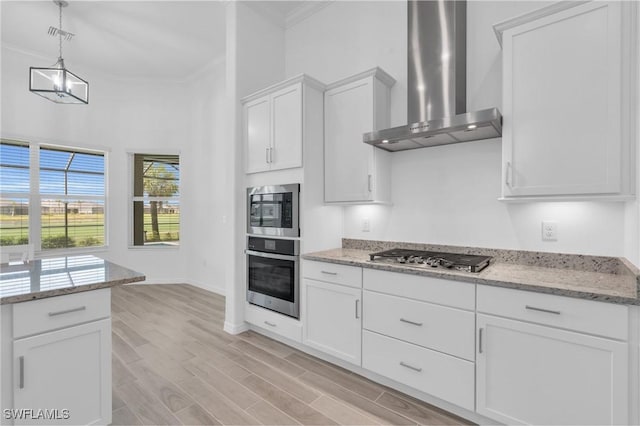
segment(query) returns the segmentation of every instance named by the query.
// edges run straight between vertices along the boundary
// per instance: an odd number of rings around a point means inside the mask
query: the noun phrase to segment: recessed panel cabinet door
[[[374,130],[373,83],[373,78],[369,77],[329,90],[325,94],[325,202],[362,201],[373,200],[373,168],[374,156],[373,147],[362,142],[364,133]]]
[[[305,293],[304,311],[305,315],[303,343],[309,346],[359,366],[361,365],[361,338],[362,334],[361,325],[361,289],[326,283],[320,281],[304,279]]]
[[[507,424],[528,424],[585,425],[628,424],[628,351],[626,343],[512,320],[477,314],[478,338],[478,351],[476,359],[477,383],[477,413]]]
[[[106,319],[34,336],[15,340],[13,345],[14,355],[14,408],[19,409],[39,409],[58,410],[58,417],[64,417],[63,410],[68,410],[69,418],[56,420],[47,418],[15,420],[15,424],[108,424],[111,420],[111,332],[110,319]]]
[[[251,173],[265,171],[270,169],[270,146],[271,118],[270,101],[269,96],[266,96],[249,102],[243,106],[244,125],[243,125],[246,153],[246,172]]]
[[[302,84],[297,84],[281,90],[272,94],[271,99],[273,118],[273,133],[271,159],[271,170],[302,167]]]
[[[623,66],[629,59],[622,55],[623,20],[621,14],[621,2],[590,2],[506,30],[503,35],[504,46],[503,67],[504,84],[503,173],[503,193],[505,197],[532,196],[610,195],[623,193],[629,182],[622,183],[629,176],[627,159],[629,148],[627,132],[623,130],[629,121],[625,116],[622,72]]]

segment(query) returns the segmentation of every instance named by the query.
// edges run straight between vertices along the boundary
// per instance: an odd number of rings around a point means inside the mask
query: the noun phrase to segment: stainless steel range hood
[[[502,130],[502,117],[497,107],[473,112],[466,112],[466,1],[424,0],[408,0],[408,121],[412,124],[376,131],[362,135],[364,142],[388,151],[397,151],[500,137]]]

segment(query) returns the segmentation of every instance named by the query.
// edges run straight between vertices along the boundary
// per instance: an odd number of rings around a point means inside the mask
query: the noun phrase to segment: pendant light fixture
[[[66,40],[70,40],[74,34],[62,30],[62,8],[67,6],[68,2],[64,0],[53,0],[55,4],[59,7],[59,28],[49,27],[49,35],[58,35],[59,39],[59,56],[57,62],[49,68],[34,67],[30,67],[30,81],[29,90],[34,93],[56,103],[69,104],[88,104],[88,82],[82,79],[65,68],[65,64],[62,54],[62,40],[64,35]]]

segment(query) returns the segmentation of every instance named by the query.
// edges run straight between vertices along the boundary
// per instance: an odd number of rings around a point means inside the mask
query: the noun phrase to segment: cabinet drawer
[[[488,286],[478,285],[478,312],[522,320],[621,340],[628,340],[628,307],[621,305],[525,291]]]
[[[111,294],[110,287],[98,290],[88,291],[13,304],[13,334],[15,339],[52,330],[59,329],[87,322],[110,317],[111,309]]]
[[[442,352],[473,361],[475,357],[475,313],[394,296],[364,291],[363,308],[363,327],[372,331]]]
[[[302,327],[300,321],[250,304],[245,304],[245,321],[249,323],[282,336],[288,339],[298,342],[302,342]]]
[[[303,261],[303,276],[306,278],[358,288],[362,288],[362,268],[358,267],[331,263],[324,262],[308,261]]]
[[[434,351],[364,330],[363,335],[363,348],[362,353],[363,367],[376,373],[444,400],[470,410],[474,410],[474,363],[463,360]]]
[[[475,284],[424,276],[369,269],[365,268],[363,274],[364,289],[399,296],[470,310],[475,310]]]

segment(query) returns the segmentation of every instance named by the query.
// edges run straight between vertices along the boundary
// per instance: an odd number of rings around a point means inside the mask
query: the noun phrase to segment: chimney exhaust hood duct
[[[408,121],[413,124],[375,131],[363,135],[363,141],[374,146],[391,152],[484,139],[500,137],[502,130],[502,117],[497,107],[473,112],[466,112],[466,1],[424,0],[408,0]]]

